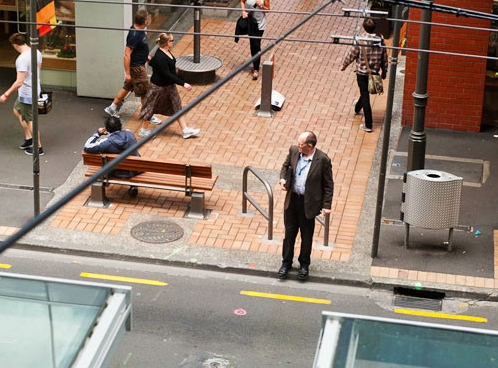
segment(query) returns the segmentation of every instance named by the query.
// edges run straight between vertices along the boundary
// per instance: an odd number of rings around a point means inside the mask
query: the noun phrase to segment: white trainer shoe
[[[146,137],[150,135],[152,130],[150,129],[140,128],[138,135],[143,138]]]
[[[367,128],[365,124],[360,124],[359,128],[364,131],[370,133],[374,130],[373,129],[368,127]]]
[[[191,137],[194,137],[198,135],[200,131],[200,129],[193,128],[189,127],[188,127],[183,130],[182,135],[183,139],[187,139]]]
[[[162,120],[154,116],[149,120],[151,124],[156,125],[160,125],[162,122]]]

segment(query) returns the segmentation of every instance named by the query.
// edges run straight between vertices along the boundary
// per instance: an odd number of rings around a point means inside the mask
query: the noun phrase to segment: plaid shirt
[[[383,73],[387,73],[388,65],[388,60],[386,50],[387,49],[379,47],[371,46],[363,46],[368,60],[371,71],[378,74],[381,68]],[[361,48],[362,46],[358,45],[350,48],[349,52],[344,59],[342,65],[344,69],[351,63],[356,60],[357,73],[367,75],[368,71],[366,67],[365,59],[362,53]],[[359,37],[370,37],[373,35],[366,33],[362,33]],[[384,41],[381,42],[384,44]]]

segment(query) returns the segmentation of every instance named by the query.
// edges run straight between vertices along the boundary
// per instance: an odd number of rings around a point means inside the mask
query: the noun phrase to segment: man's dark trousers
[[[371,129],[373,128],[373,124],[372,111],[370,103],[370,95],[368,89],[369,75],[357,74],[357,82],[360,92],[360,97],[357,102],[354,109],[357,114],[363,109],[364,114],[365,126]]]
[[[285,235],[282,254],[283,258],[283,263],[289,266],[292,264],[294,253],[294,248],[298,232],[301,231],[301,251],[298,259],[301,267],[309,267],[312,248],[312,243],[315,225],[315,218],[310,219],[306,218],[304,207],[304,196],[293,193],[292,192],[289,207],[284,212]]]

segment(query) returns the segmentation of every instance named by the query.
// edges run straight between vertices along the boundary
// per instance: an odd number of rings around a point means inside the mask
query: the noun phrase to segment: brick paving
[[[249,68],[236,76],[189,112],[186,116],[187,123],[202,129],[201,135],[194,139],[182,140],[179,126],[175,123],[142,148],[140,153],[146,157],[212,164],[221,181],[225,180],[223,167],[241,174],[233,187],[216,186],[213,192],[206,194],[206,206],[213,211],[207,220],[192,220],[193,230],[185,241],[189,244],[209,248],[222,248],[279,255],[281,251],[280,243],[283,236],[283,194],[277,183],[277,176],[290,145],[295,143],[300,132],[311,129],[318,135],[318,147],[329,154],[333,163],[335,189],[330,226],[330,247],[315,247],[311,258],[341,262],[349,261],[354,243],[386,104],[386,95],[373,96],[374,132],[369,134],[358,129],[363,117],[353,115],[353,103],[358,93],[352,65],[344,72],[338,71],[348,46],[314,43],[284,42],[276,47],[274,89],[284,94],[286,99],[283,108],[272,118],[255,117],[254,104],[260,93],[261,80],[252,81]],[[158,218],[183,218],[190,200],[181,193],[141,188],[138,196],[134,198],[128,196],[126,187],[112,186],[106,191],[113,204],[108,208],[91,208],[83,206],[89,195],[89,188],[80,194],[51,218],[50,227],[112,236],[118,234],[132,215],[149,215]],[[242,215],[242,170],[247,166],[273,173],[275,178],[271,184],[274,195],[274,242],[265,241],[267,234],[267,222],[260,214]],[[370,273],[372,279],[395,279],[479,287],[498,287],[498,279],[491,279],[372,266]],[[232,38],[206,37],[202,41],[202,53],[220,58],[225,65],[217,72],[218,78],[223,78],[250,57],[248,41],[241,39],[237,45]],[[316,17],[290,37],[328,40],[331,34],[352,34],[357,24],[353,18]],[[283,14],[269,14],[266,37],[277,37],[302,16]],[[224,20],[204,19],[201,32],[216,34],[232,34],[236,23]],[[292,3],[281,0],[274,0],[271,5],[277,9],[309,11],[320,4],[316,1],[296,1]],[[177,43],[173,51],[176,56],[191,54],[193,49],[192,38],[186,35]],[[179,88],[184,105],[194,100],[211,86],[193,86],[191,93]],[[127,128],[137,133],[141,123],[137,118],[138,110],[127,123]],[[251,195],[265,208],[267,201],[266,193],[259,191]],[[323,242],[323,227],[317,225],[315,239],[317,243]],[[0,235],[11,235],[17,229],[0,226]],[[340,13],[340,3],[326,10],[331,13]],[[498,234],[495,230],[495,248],[498,243]],[[495,270],[498,263],[495,255]]]
[[[278,173],[290,145],[294,144],[300,132],[309,129],[318,135],[319,147],[329,154],[333,162],[335,189],[330,227],[331,250],[315,249],[311,258],[338,261],[348,261],[351,251],[379,133],[386,100],[385,95],[372,98],[376,131],[371,135],[357,129],[362,119],[353,115],[352,104],[358,94],[352,67],[345,72],[339,72],[340,62],[347,50],[346,46],[284,42],[276,48],[274,88],[284,94],[286,99],[283,109],[270,119],[255,117],[254,102],[259,98],[261,81],[252,81],[248,70],[239,74],[186,115],[187,123],[203,129],[199,138],[186,140],[181,139],[179,126],[175,123],[141,149],[141,154],[145,157],[207,163],[232,167],[241,172],[247,166]],[[110,235],[118,233],[132,213],[182,218],[190,200],[180,193],[141,188],[137,198],[128,198],[125,187],[111,186],[108,190],[108,196],[114,200],[112,206],[104,210],[82,206],[90,194],[88,189],[62,209],[51,222],[52,227]],[[197,221],[188,243],[198,245],[280,254],[280,247],[263,242],[267,233],[267,221],[261,216],[241,216],[241,184],[238,190],[216,189],[206,195],[206,206],[214,212],[207,220]],[[216,75],[222,79],[249,57],[248,40],[241,39],[237,45],[231,38],[204,37],[201,52],[222,59],[224,64]],[[331,33],[352,33],[357,24],[343,18],[317,17],[290,38],[309,37],[312,33],[313,39],[328,40]],[[268,16],[270,26],[264,34],[268,37],[277,37],[302,16],[272,14]],[[274,239],[281,239],[283,235],[283,214],[282,210],[284,195],[275,181],[272,185],[275,198]],[[216,34],[232,34],[234,22],[208,19],[202,22],[202,32]],[[183,37],[175,46],[173,53],[178,56],[193,53],[192,37]],[[195,86],[190,93],[180,88],[183,104],[187,104],[211,86]],[[137,132],[140,126],[136,112],[127,124],[127,128]],[[311,11],[316,4],[312,1],[299,3],[295,10]],[[323,226],[317,226],[316,238],[319,243],[323,237]],[[262,204],[267,201],[265,193],[253,195]],[[333,5],[327,12],[337,13],[340,9]],[[280,2],[275,0],[274,7],[279,8]]]

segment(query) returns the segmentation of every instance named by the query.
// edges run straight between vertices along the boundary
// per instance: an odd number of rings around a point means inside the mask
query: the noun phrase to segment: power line
[[[452,14],[456,15],[457,17],[461,16],[466,17],[476,18],[490,20],[498,20],[498,15],[471,10],[467,9],[459,8],[451,6],[441,5],[432,3],[427,3],[423,1],[405,0],[383,0],[386,2],[395,5],[406,5],[410,7]]]
[[[0,253],[12,246],[18,240],[28,233],[80,193],[98,179],[114,168],[133,152],[152,140],[158,134],[174,122],[203,101],[206,98],[215,92],[250,65],[256,59],[261,57],[280,43],[289,35],[295,31],[307,22],[323,9],[333,3],[341,0],[328,0],[315,11],[311,13],[300,21],[263,49],[258,53],[240,65],[224,78],[220,80],[187,105],[181,110],[175,113],[171,116],[161,125],[152,130],[150,135],[140,140],[135,144],[121,153],[113,160],[85,181],[81,183],[51,206],[29,221],[24,225],[15,233],[0,243]]]
[[[412,20],[407,19],[407,20],[391,18],[384,18],[387,20],[395,22],[410,23],[419,24],[424,25],[425,24],[433,26],[442,27],[452,28],[463,29],[480,31],[493,32],[498,32],[498,29],[488,28],[469,26],[450,24],[434,22],[428,22]]]

